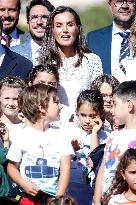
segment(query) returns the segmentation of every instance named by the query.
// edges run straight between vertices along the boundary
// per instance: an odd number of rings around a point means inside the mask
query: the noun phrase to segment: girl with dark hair
[[[104,105],[105,119],[104,126],[105,126],[104,128],[109,131],[112,131],[114,123],[114,120],[111,111],[113,104],[113,90],[119,85],[119,81],[113,76],[111,75],[103,74],[99,76],[92,82],[91,87],[91,89],[95,89],[100,91],[103,97]]]
[[[107,133],[102,130],[102,125],[104,121],[103,103],[103,99],[102,96],[98,90],[86,90],[82,92],[81,92],[77,99],[77,122],[76,124],[71,122],[66,126],[67,134],[72,144],[75,152],[75,155],[71,162],[71,178],[68,190],[68,193],[72,196],[76,198],[79,204],[80,205],[88,205],[92,203],[92,189],[89,184],[87,180],[86,182],[86,177],[92,166],[92,165],[90,158],[89,159],[90,147],[92,151],[97,145],[94,144],[92,138],[96,138],[98,139],[98,143],[103,143],[104,139],[108,138],[107,137]],[[93,172],[92,174],[91,172],[93,178],[95,177]]]
[[[116,205],[118,204],[123,205],[127,204],[131,205],[132,204],[136,204],[136,149],[131,148],[127,150],[122,157],[116,171],[115,177],[113,178],[112,183],[110,187],[108,192],[105,194],[104,199],[104,203],[108,204],[109,205]]]
[[[76,100],[80,92],[86,89],[89,89],[91,83],[98,75],[102,74],[102,66],[100,58],[96,55],[91,52],[87,47],[85,37],[80,19],[78,15],[72,8],[64,6],[60,6],[53,11],[50,16],[47,22],[47,26],[44,40],[39,60],[40,64],[55,64],[59,69],[60,86],[59,87],[59,94],[61,102],[62,103],[71,107],[71,108],[75,113]]]

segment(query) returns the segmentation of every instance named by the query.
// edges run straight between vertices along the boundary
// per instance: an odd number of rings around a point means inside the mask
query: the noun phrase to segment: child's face
[[[136,161],[134,160],[132,160],[128,166],[124,173],[122,173],[123,178],[127,181],[128,185],[128,186],[130,189],[131,190],[135,191],[136,193]]]
[[[8,117],[9,116],[17,116],[18,114],[19,109],[18,107],[18,103],[17,101],[20,89],[16,88],[4,87],[6,86],[4,86],[1,91],[1,93],[0,100],[2,113]]]
[[[99,117],[99,113],[95,111],[90,103],[86,102],[84,102],[79,108],[77,114],[79,118],[80,128],[81,126],[84,130],[89,131],[93,129],[93,128],[96,124],[97,120]]]
[[[106,112],[110,112],[113,104],[112,95],[112,87],[107,83],[103,83],[100,89],[100,91],[103,97],[104,105],[104,109]]]
[[[50,97],[49,103],[48,106],[46,113],[46,118],[48,118],[50,122],[57,121],[60,119],[60,114],[61,108],[62,108],[58,97],[56,97],[56,101],[54,103],[53,98],[54,97]]]
[[[115,120],[115,124],[120,125],[126,124],[125,123],[127,115],[127,102],[123,102],[121,98],[120,99],[117,95],[113,95],[113,106],[111,111],[114,119]]]
[[[33,82],[33,84],[43,83],[44,84],[53,86],[57,88],[57,81],[54,75],[50,73],[44,72],[39,72]]]

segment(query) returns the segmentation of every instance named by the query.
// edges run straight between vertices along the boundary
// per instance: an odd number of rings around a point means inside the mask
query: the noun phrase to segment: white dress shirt
[[[42,47],[40,46],[35,42],[34,42],[32,38],[31,42],[32,54],[32,61],[34,66],[38,65],[38,59],[37,59],[39,56],[39,49]]]
[[[124,74],[121,70],[119,64],[120,66],[119,61],[120,52],[121,44],[123,39],[122,38],[118,33],[120,32],[124,32],[116,26],[114,22],[113,21],[112,37],[111,52],[111,74],[115,77],[121,82],[123,81],[121,80],[125,81],[123,80],[124,78]],[[130,32],[130,30],[126,30],[125,32]]]

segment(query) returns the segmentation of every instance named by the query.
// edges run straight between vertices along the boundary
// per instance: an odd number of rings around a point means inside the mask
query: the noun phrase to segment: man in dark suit
[[[20,39],[22,35],[24,32],[20,30],[17,26],[19,18],[21,4],[20,0],[0,0],[0,18],[2,18],[3,24],[2,39],[1,43],[9,47],[14,46],[20,44]]]
[[[19,76],[23,79],[26,79],[28,75],[31,70],[33,65],[32,64],[29,60],[22,56],[12,51],[7,47],[1,44],[0,45],[0,80],[7,76]],[[0,41],[1,39],[2,31],[2,27],[3,25],[1,19],[0,20]]]
[[[136,4],[135,0],[129,0],[131,1],[123,0],[119,0],[121,1],[115,0],[109,0],[109,4],[113,17],[113,23],[110,25],[106,27],[93,31],[89,32],[87,35],[87,39],[89,48],[97,54],[99,55],[102,61],[103,67],[103,72],[106,74],[110,74],[114,75],[115,70],[114,70],[119,64],[119,59],[120,53],[121,43],[123,40],[119,33],[125,31],[130,32],[130,27],[134,19],[136,12]]]

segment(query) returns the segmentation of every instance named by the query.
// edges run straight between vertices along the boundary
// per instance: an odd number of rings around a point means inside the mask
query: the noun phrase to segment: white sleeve
[[[61,140],[60,147],[60,154],[61,156],[66,155],[75,155],[74,152],[73,148],[71,144],[71,140],[67,137],[69,136],[64,135]]]
[[[15,142],[13,142],[10,147],[6,157],[8,159],[15,162],[20,162],[22,157],[22,151],[19,145],[19,143]]]
[[[90,71],[91,82],[93,82],[93,80],[95,80],[99,75],[103,74],[102,62],[101,61],[100,57],[98,55],[91,53],[88,57],[87,55],[88,61],[89,61],[91,66],[90,66],[88,70]]]

